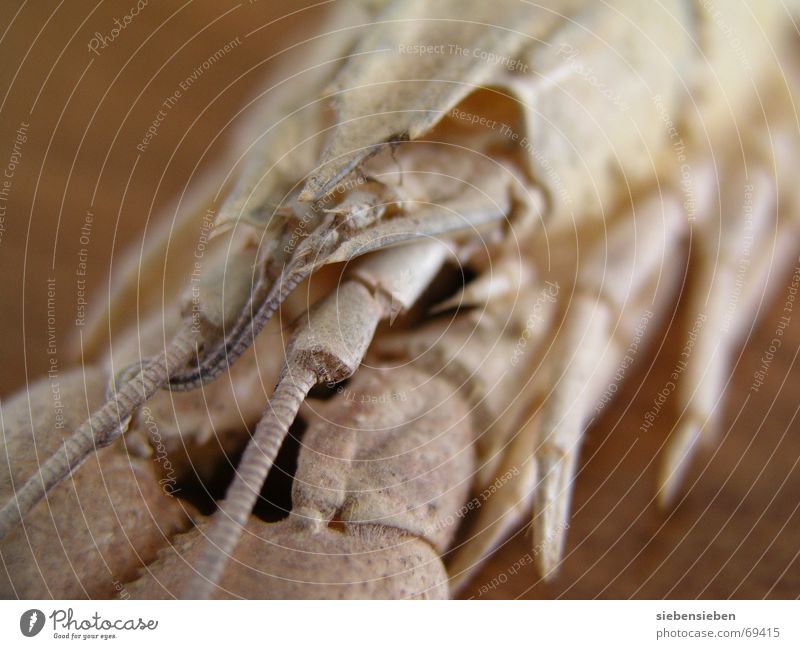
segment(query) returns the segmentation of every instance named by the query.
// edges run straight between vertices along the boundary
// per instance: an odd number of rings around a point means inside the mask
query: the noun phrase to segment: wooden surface
[[[267,24],[301,5],[287,2],[228,3],[203,0],[185,5],[151,2],[99,56],[86,49],[95,31],[107,34],[135,2],[103,3],[93,14],[91,3],[79,2],[58,8],[53,0],[24,6],[9,2],[0,5],[0,26],[11,24],[0,46],[0,90],[5,94],[0,125],[0,164],[5,165],[20,125],[28,124],[22,159],[14,174],[0,245],[2,320],[0,394],[7,395],[46,371],[48,365],[47,278],[56,279],[56,355],[62,368],[71,362],[81,229],[88,209],[94,214],[88,258],[87,288],[90,301],[105,300],[109,267],[121,249],[138,245],[150,219],[182,192],[218,154],[239,108],[251,96],[267,65],[279,65],[283,54],[268,62],[267,58],[305,33],[318,29],[319,12],[301,13]],[[784,277],[738,362],[729,392],[719,442],[700,457],[691,473],[685,499],[669,514],[659,513],[653,501],[656,458],[672,420],[666,413],[649,433],[639,433],[639,424],[674,363],[666,350],[646,377],[641,362],[616,401],[588,431],[577,484],[566,558],[557,580],[543,585],[526,559],[531,536],[522,529],[484,567],[462,595],[496,598],[539,597],[591,598],[796,597],[800,594],[800,425],[797,421],[800,335],[799,313],[760,393],[749,393],[752,376],[772,335],[789,276]],[[244,43],[206,72],[168,113],[156,137],[140,156],[135,148],[165,100],[197,65],[239,35]]]

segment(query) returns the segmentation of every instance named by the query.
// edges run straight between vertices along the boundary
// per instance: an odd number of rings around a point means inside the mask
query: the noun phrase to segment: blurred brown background
[[[0,299],[2,314],[0,394],[4,397],[47,371],[47,279],[56,280],[56,342],[62,369],[75,331],[76,272],[82,225],[88,209],[94,214],[87,263],[88,301],[105,300],[110,265],[123,249],[139,245],[150,220],[187,188],[199,183],[198,175],[218,156],[238,113],[270,66],[280,66],[286,54],[272,55],[320,28],[324,13],[320,8],[304,11],[302,1],[148,3],[105,48],[87,49],[96,32],[106,39],[136,4],[135,0],[99,3],[41,1],[34,3],[0,3],[0,115],[0,164],[10,160],[19,128],[28,134],[14,173],[0,232]],[[800,425],[797,421],[799,315],[761,390],[744,404],[753,373],[774,329],[780,302],[788,284],[788,276],[777,279],[777,297],[765,311],[737,366],[729,393],[720,446],[702,456],[692,472],[685,500],[672,513],[660,514],[653,503],[655,458],[672,421],[664,413],[651,433],[640,435],[638,426],[674,363],[670,353],[681,333],[662,332],[668,339],[653,370],[645,378],[642,368],[588,433],[576,491],[566,559],[558,579],[547,586],[538,581],[530,561],[518,571],[512,567],[530,550],[531,536],[522,529],[482,570],[463,596],[593,598],[796,597],[800,596]],[[164,118],[155,136],[142,154],[135,149],[165,101],[199,64],[238,36],[242,43],[202,74]]]

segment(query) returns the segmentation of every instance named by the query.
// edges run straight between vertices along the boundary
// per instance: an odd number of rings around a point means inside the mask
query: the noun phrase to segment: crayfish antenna
[[[267,289],[267,293],[254,309],[254,302],[264,290],[264,282],[260,281],[250,299],[231,330],[225,334],[224,340],[206,354],[198,366],[173,375],[169,378],[168,387],[171,391],[177,392],[190,391],[206,385],[216,379],[247,351],[273,315],[293,290],[314,271],[315,264],[306,263],[307,259],[316,255],[323,257],[322,249],[329,240],[336,237],[336,232],[323,227],[323,233],[310,235],[298,251],[297,255],[281,273],[279,278]]]
[[[197,571],[185,597],[207,599],[221,578],[228,558],[235,548],[255,504],[262,487],[299,408],[310,390],[317,382],[317,375],[310,370],[295,367],[286,369],[278,383],[265,413],[257,426],[253,437],[246,449],[233,482],[228,491],[206,540],[207,545],[198,562]]]
[[[310,389],[319,382],[337,383],[351,376],[361,364],[380,320],[395,315],[398,307],[406,308],[413,304],[438,271],[448,251],[436,241],[422,241],[403,248],[390,248],[362,260],[336,293],[329,295],[308,312],[304,325],[289,342],[286,363],[272,398],[246,450],[238,471],[214,520],[194,575],[184,596],[191,598],[209,598],[222,577],[227,561],[236,546],[288,430]],[[398,282],[398,271],[405,281]]]
[[[189,324],[185,324],[165,349],[155,358],[144,363],[140,371],[121,385],[103,406],[98,410],[64,442],[63,450],[51,456],[39,469],[16,493],[13,499],[4,505],[0,513],[0,540],[18,523],[46,496],[47,492],[65,479],[93,452],[112,443],[123,434],[127,427],[125,423],[136,409],[168,381],[170,370],[185,366],[196,353],[195,337]]]
[[[300,407],[311,388],[319,382],[338,382],[352,375],[358,367],[371,341],[378,323],[384,314],[384,307],[363,285],[351,281],[343,284],[337,293],[327,297],[308,314],[308,323],[290,340],[286,363],[271,400],[245,452],[236,475],[218,512],[207,537],[206,546],[198,561],[197,570],[187,589],[186,597],[208,599],[221,578],[227,561],[237,544],[279,450]]]

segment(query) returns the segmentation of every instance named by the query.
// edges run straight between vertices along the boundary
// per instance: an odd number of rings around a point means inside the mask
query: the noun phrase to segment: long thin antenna
[[[318,382],[338,382],[353,375],[359,366],[370,344],[379,321],[413,304],[438,271],[448,251],[437,241],[420,241],[403,249],[391,248],[361,260],[347,280],[333,293],[324,298],[308,312],[306,321],[289,342],[284,369],[268,406],[245,452],[235,479],[228,489],[224,503],[216,513],[203,550],[184,596],[188,598],[209,598],[222,577],[226,564],[236,546],[288,430],[308,392]],[[396,282],[397,276],[404,277],[404,282]]]
[[[237,475],[228,491],[206,540],[207,544],[197,564],[197,571],[186,593],[189,598],[207,599],[220,579],[229,557],[236,546],[279,450],[300,407],[311,388],[317,383],[316,374],[310,370],[298,369],[283,374],[264,414],[257,426],[253,437],[244,454],[237,471]]]
[[[25,515],[43,499],[47,492],[66,478],[93,452],[112,443],[125,431],[124,423],[134,411],[168,381],[170,370],[185,366],[196,353],[195,336],[188,324],[184,324],[180,331],[158,356],[142,365],[142,369],[133,377],[122,385],[116,393],[63,443],[63,448],[52,455],[0,510],[0,539],[4,538],[13,527],[23,519]]]
[[[312,269],[308,266],[297,269],[290,269],[280,281],[276,282],[267,296],[254,312],[250,301],[231,331],[226,335],[224,340],[204,357],[199,365],[180,373],[176,372],[169,378],[167,385],[170,390],[176,392],[190,391],[207,384],[217,378],[247,351],[277,309],[294,289],[309,275]]]

